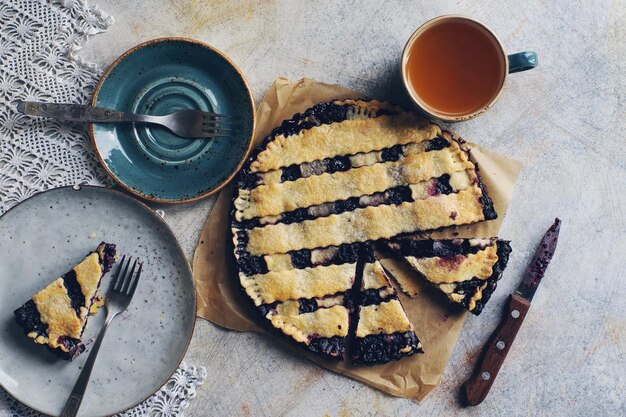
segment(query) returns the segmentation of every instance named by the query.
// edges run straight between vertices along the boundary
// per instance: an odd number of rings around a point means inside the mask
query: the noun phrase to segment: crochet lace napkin
[[[74,54],[88,41],[89,36],[106,30],[113,23],[111,18],[92,6],[86,5],[83,0],[0,0],[0,215],[18,202],[40,191],[61,186],[85,183],[96,184],[109,184],[106,174],[99,166],[88,139],[87,131],[82,125],[43,119],[26,117],[15,110],[15,100],[28,100],[83,104],[88,103],[102,71],[93,64],[87,63]]]
[[[112,23],[112,18],[81,0],[0,0],[0,214],[37,192],[65,185],[84,184],[110,184],[109,179],[99,166],[90,146],[86,130],[81,125],[25,117],[15,111],[15,100],[28,100],[83,104],[88,103],[101,73],[97,66],[85,62],[75,54],[88,40],[89,36],[106,30]],[[204,382],[206,371],[203,367],[188,366],[183,363],[170,380],[159,392],[138,406],[122,415],[131,417],[148,416],[179,417],[194,397],[196,388]],[[40,414],[22,405],[0,388],[0,417],[32,417]]]

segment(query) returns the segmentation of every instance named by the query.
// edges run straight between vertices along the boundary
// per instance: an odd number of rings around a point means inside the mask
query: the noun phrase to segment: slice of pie
[[[381,242],[394,256],[401,257],[424,279],[445,294],[452,303],[460,304],[475,315],[479,315],[490,298],[507,264],[511,248],[508,241],[500,240],[496,238],[476,239],[426,240],[405,238]]]
[[[371,242],[392,238],[398,235],[494,219],[497,215],[469,151],[464,144],[436,125],[413,113],[384,102],[346,100],[319,104],[285,121],[268,136],[246,161],[237,179],[231,219],[234,248],[241,286],[251,301],[272,326],[291,338],[326,357],[341,358],[344,351],[354,294],[360,290],[355,284],[355,268],[360,252],[371,249]],[[312,312],[300,307],[313,305]]]
[[[70,361],[86,349],[81,340],[89,315],[93,308],[98,306],[97,302],[98,298],[97,291],[104,275],[108,272],[115,261],[115,245],[102,242],[95,251],[89,253],[83,261],[75,266],[68,272],[37,293],[21,307],[14,311],[16,321],[24,330],[27,336],[33,339],[36,343],[47,345],[49,349],[62,358]]]
[[[345,292],[318,298],[306,298],[263,306],[260,310],[273,326],[300,344],[304,345],[311,351],[330,360],[343,360],[345,355],[347,338],[352,310],[349,297]]]
[[[352,363],[357,364],[373,365],[379,363],[384,363],[417,353],[423,353],[420,342],[398,298],[395,290],[391,285],[380,263],[373,259],[363,265],[360,291],[358,297],[358,318],[352,352]]]

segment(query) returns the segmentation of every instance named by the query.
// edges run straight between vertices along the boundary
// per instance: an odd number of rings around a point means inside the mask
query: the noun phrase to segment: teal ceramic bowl
[[[246,80],[234,63],[223,54],[210,46],[197,41],[181,38],[162,38],[143,43],[126,52],[108,68],[95,90],[92,105],[112,109],[143,114],[162,115],[184,109],[192,109],[219,113],[236,119],[231,136],[208,139],[181,138],[161,127],[147,124],[115,123],[91,124],[91,135],[94,147],[101,163],[114,180],[127,190],[147,200],[163,203],[183,203],[203,198],[219,190],[235,175],[250,151],[255,124],[254,102]]]

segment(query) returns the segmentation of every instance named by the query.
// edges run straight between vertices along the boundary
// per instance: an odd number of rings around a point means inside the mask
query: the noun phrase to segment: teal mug
[[[484,112],[492,106],[500,96],[504,87],[508,74],[529,70],[536,67],[538,63],[537,54],[533,52],[523,52],[507,55],[501,43],[495,34],[484,24],[465,16],[457,15],[445,15],[429,20],[418,28],[409,39],[404,49],[401,64],[401,75],[405,89],[416,107],[429,118],[445,122],[454,122],[466,120],[473,118]],[[416,67],[415,63],[409,61],[416,42],[429,29],[451,24],[458,24],[470,26],[489,42],[490,47],[498,56],[498,67],[495,72],[499,74],[498,85],[484,102],[479,103],[470,111],[464,112],[449,112],[438,109],[422,97],[412,83],[409,73],[410,69]],[[447,55],[453,56],[455,47],[450,49],[450,45],[457,47],[457,38],[450,35],[445,35],[439,30],[438,35],[429,34],[430,39],[442,39],[447,36],[448,48],[442,42],[443,48],[435,48],[445,59]],[[418,62],[417,68],[424,65],[436,66],[439,60],[435,59],[422,63]],[[458,39],[458,45],[467,45],[467,39]],[[460,62],[455,68],[462,68],[465,62]],[[442,89],[449,88],[452,83],[447,83]]]

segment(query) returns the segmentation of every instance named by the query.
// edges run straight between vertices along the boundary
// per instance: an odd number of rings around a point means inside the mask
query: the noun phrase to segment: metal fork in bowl
[[[154,124],[165,127],[177,136],[191,138],[211,138],[229,136],[232,132],[232,125],[233,121],[230,117],[217,113],[194,110],[181,110],[170,114],[159,116],[130,113],[90,106],[67,104],[33,102],[19,100],[17,104],[17,111],[27,115],[52,118],[63,121],[70,121],[100,123],[132,122]]]
[[[64,407],[61,417],[75,417],[77,414],[83,399],[98,352],[105,335],[108,327],[114,318],[127,309],[134,295],[141,274],[142,264],[137,258],[133,263],[130,272],[128,271],[132,260],[130,256],[125,264],[125,255],[121,261],[117,271],[117,275],[113,278],[106,296],[106,301],[105,306],[107,313],[105,322],[96,340],[80,374]]]

